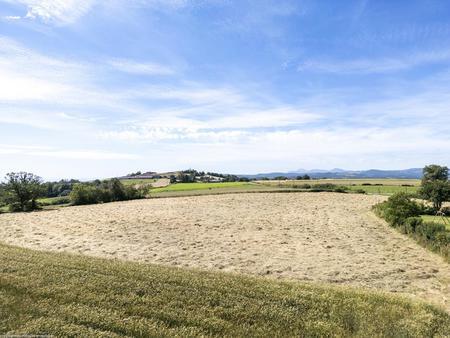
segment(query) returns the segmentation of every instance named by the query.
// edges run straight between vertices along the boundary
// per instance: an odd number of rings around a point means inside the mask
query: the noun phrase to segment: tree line
[[[115,178],[107,180],[98,180],[83,183],[77,180],[63,180],[56,182],[43,182],[42,178],[34,174],[25,172],[7,173],[4,183],[0,184],[0,206],[7,206],[10,212],[29,211],[40,209],[41,205],[39,198],[67,197],[69,202],[73,205],[93,204],[144,198],[147,193],[147,189],[124,185],[119,179]]]
[[[147,194],[147,188],[137,188],[133,186],[125,186],[118,178],[107,180],[98,180],[83,183],[77,180],[63,180],[56,182],[44,182],[39,176],[25,172],[8,173],[5,178],[5,182],[0,185],[0,207],[7,205],[10,211],[31,211],[39,208],[38,199],[44,197],[58,197],[67,196],[72,204],[90,204],[144,198]],[[430,202],[435,213],[441,209],[443,202],[450,200],[450,193],[449,170],[447,166],[430,165],[423,168],[423,176],[418,197]],[[247,179],[233,175],[199,172],[192,169],[179,172],[178,177],[173,177],[174,181],[189,183],[210,176],[222,178],[224,182],[242,181]],[[311,178],[307,175],[297,177],[297,179],[307,180]],[[279,176],[280,180],[285,178]]]

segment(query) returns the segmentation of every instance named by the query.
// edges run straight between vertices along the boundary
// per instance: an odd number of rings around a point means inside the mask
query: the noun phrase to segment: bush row
[[[75,184],[69,196],[70,198],[70,202],[74,205],[82,205],[111,202],[145,198],[147,192],[147,188],[136,188],[133,186],[125,186],[117,179],[112,179],[106,181],[90,183],[79,183]]]
[[[296,189],[304,189],[313,192],[337,192],[344,193],[348,191],[349,190],[347,187],[333,184],[331,183],[325,183],[321,184],[294,184],[289,186]],[[280,185],[281,188],[284,185]]]
[[[411,195],[404,192],[400,192],[393,195],[386,201],[378,204],[374,206],[374,212],[380,217],[384,219],[391,225],[403,233],[412,237],[421,244],[444,256],[448,260],[450,260],[450,232],[444,224],[433,222],[425,222],[419,215],[430,214],[430,207],[423,204],[418,203],[412,199]]]

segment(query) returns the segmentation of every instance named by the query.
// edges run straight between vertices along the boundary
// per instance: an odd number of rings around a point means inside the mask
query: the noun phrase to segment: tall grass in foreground
[[[45,253],[7,246],[0,244],[0,333],[21,334],[51,334],[57,336],[109,337],[132,336],[137,337],[240,336],[245,337],[258,336],[273,337],[290,336],[313,337],[347,336],[362,337],[421,337],[444,336],[450,332],[450,315],[430,305],[412,302],[402,298],[358,290],[277,281],[219,273],[204,272],[54,253]]]

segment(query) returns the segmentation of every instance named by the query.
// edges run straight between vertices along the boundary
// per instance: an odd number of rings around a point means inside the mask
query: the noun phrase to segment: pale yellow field
[[[185,267],[192,267],[298,280],[342,284],[373,288],[418,297],[442,306],[450,312],[450,266],[438,256],[419,246],[415,242],[395,231],[373,215],[370,209],[373,204],[386,198],[381,196],[323,193],[260,193],[154,199],[65,208],[58,210],[42,212],[0,215],[0,241],[35,249],[65,251],[103,257]]]

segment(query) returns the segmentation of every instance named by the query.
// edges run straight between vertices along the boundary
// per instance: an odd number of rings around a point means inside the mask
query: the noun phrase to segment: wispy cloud
[[[20,16],[14,16],[8,15],[10,16],[4,16],[3,18],[6,20],[10,21],[14,21],[22,19],[22,17]]]
[[[60,24],[69,24],[76,21],[90,10],[94,4],[95,0],[2,0],[7,2],[22,5],[26,7],[26,13],[22,18],[35,19],[39,19],[45,22],[50,22]]]
[[[322,60],[308,60],[298,65],[297,70],[301,72],[307,72],[305,71],[316,72],[346,74],[359,74],[384,73],[407,70],[420,65],[444,62],[448,62],[450,59],[450,50],[445,49],[443,50],[415,53],[411,55],[389,58],[355,59],[346,61],[344,60]]]
[[[17,20],[24,19],[39,20],[45,23],[59,25],[64,25],[73,24],[97,6],[101,9],[110,6],[114,6],[125,7],[129,6],[136,7],[142,7],[156,9],[165,9],[176,10],[184,8],[188,6],[193,6],[210,3],[210,4],[222,2],[219,0],[205,0],[201,1],[191,0],[112,0],[108,1],[92,0],[0,0],[1,1],[18,5],[24,7],[25,13],[21,16],[6,16],[5,19],[10,20]]]
[[[119,71],[129,73],[143,75],[171,75],[176,72],[171,68],[160,64],[148,62],[143,63],[125,59],[115,59],[108,62],[113,68]]]

